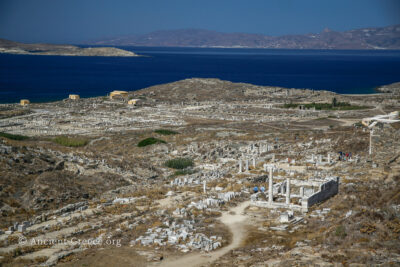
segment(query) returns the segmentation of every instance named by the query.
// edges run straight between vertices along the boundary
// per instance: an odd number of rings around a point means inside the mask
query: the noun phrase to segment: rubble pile
[[[183,220],[183,223],[179,224],[174,221],[170,224],[167,220],[163,225],[166,227],[161,227],[149,228],[146,232],[146,236],[141,236],[131,243],[132,245],[139,243],[144,246],[149,246],[153,245],[162,246],[171,245],[169,246],[174,246],[178,249],[183,252],[188,252],[192,250],[196,250],[211,251],[216,249],[221,246],[222,237],[213,236],[209,237],[201,233],[195,233],[195,222],[192,220]],[[180,215],[186,211],[179,211]]]

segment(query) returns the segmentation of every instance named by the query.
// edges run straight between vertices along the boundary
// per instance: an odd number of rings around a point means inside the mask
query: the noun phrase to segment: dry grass
[[[69,147],[81,147],[86,145],[90,142],[89,141],[87,138],[79,137],[71,137],[63,136],[59,136],[55,138],[54,137],[53,142],[54,142],[61,145]]]
[[[107,213],[114,214],[114,215],[126,213],[137,213],[138,211],[135,204],[114,204],[116,205],[104,207],[104,211]]]

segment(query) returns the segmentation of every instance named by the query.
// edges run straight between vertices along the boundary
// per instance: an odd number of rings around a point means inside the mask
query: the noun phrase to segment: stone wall
[[[329,181],[320,185],[319,191],[315,193],[308,198],[302,200],[302,208],[306,210],[307,209],[313,205],[317,203],[321,202],[335,195],[339,192],[339,177],[336,177]]]

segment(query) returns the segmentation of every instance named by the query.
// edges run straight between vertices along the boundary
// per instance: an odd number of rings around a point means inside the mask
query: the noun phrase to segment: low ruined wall
[[[304,208],[308,208],[315,204],[323,201],[335,195],[339,192],[339,177],[337,177],[336,180],[331,180],[325,183],[320,186],[320,190],[308,198],[302,200],[302,205]]]

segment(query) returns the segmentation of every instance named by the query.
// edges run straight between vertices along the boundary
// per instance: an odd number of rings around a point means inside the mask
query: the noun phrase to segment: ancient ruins
[[[372,95],[341,95],[330,92],[238,84],[212,79],[189,79],[132,92],[114,91],[108,96],[82,99],[77,95],[66,96],[65,100],[49,103],[0,104],[0,132],[4,133],[0,139],[0,209],[1,213],[0,242],[0,266],[85,266],[88,259],[102,261],[106,264],[121,265],[123,261],[135,262],[136,266],[275,266],[308,265],[347,266],[400,264],[400,185],[400,146],[399,97],[397,91]],[[330,106],[333,98],[347,107],[343,109]],[[320,109],[314,103],[329,103]]]

